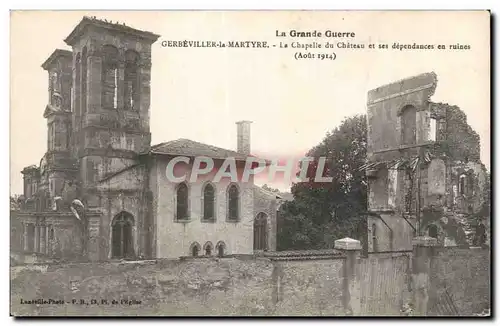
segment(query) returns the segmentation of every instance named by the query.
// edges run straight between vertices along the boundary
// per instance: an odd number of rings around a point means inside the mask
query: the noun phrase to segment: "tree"
[[[315,158],[308,168],[308,177],[312,177],[310,181],[293,184],[292,189],[294,200],[283,204],[280,215],[280,231],[278,235],[278,250],[293,249],[332,248],[336,239],[348,236],[358,238],[362,237],[361,232],[366,232],[366,228],[361,227],[367,207],[367,185],[364,172],[359,170],[366,160],[366,119],[364,115],[357,115],[344,120],[339,127],[328,133],[322,142],[308,152],[307,156]],[[316,183],[314,178],[320,157],[326,157],[326,162],[323,177],[332,177],[332,182]]]

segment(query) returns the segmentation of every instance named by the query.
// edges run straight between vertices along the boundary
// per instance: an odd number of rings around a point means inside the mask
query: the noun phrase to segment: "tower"
[[[134,164],[137,154],[148,150],[150,145],[150,130],[149,121],[150,97],[151,46],[159,36],[149,32],[142,31],[120,24],[84,17],[64,41],[73,48],[73,78],[72,123],[73,131],[71,156],[79,162],[79,179],[89,207],[100,206],[98,196],[93,195],[96,191],[96,183],[104,177]]]
[[[45,189],[45,193],[52,198],[60,196],[64,185],[64,180],[70,178],[71,172],[73,172],[73,165],[70,159],[71,116],[72,63],[72,53],[66,50],[56,49],[42,65],[42,68],[48,72],[48,102],[43,115],[47,122],[47,129],[48,133],[47,138],[47,151],[40,164],[40,188]]]

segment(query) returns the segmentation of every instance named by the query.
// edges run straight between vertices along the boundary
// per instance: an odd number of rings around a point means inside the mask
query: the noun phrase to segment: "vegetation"
[[[307,156],[317,158],[309,165],[308,172],[309,182],[297,183],[292,186],[292,192],[294,200],[283,204],[280,216],[280,230],[278,236],[278,250],[333,248],[335,240],[344,237],[351,237],[361,239],[366,231],[363,221],[367,203],[367,185],[364,172],[359,169],[365,162],[366,156],[366,119],[364,115],[357,115],[344,120],[339,127],[328,133],[322,142],[308,152]],[[313,182],[319,157],[327,157],[323,177],[332,177],[332,182],[320,183]]]

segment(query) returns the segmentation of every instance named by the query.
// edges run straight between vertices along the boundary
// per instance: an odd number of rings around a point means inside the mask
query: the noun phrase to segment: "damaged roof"
[[[246,155],[235,151],[222,148],[186,139],[180,139],[158,144],[151,147],[150,153],[155,154],[163,155],[186,156],[194,157],[195,156],[204,156],[216,159],[220,159],[233,158],[237,160],[245,161],[249,157],[253,157],[250,155]]]

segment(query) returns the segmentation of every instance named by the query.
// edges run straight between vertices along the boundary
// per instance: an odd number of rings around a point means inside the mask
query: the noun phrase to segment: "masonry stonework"
[[[172,258],[193,255],[253,254],[254,250],[254,233],[256,213],[267,227],[256,233],[267,251],[276,248],[276,196],[263,196],[252,180],[241,182],[241,174],[245,160],[250,154],[250,121],[238,121],[237,152],[185,139],[176,140],[151,146],[150,123],[151,69],[152,65],[151,48],[160,35],[85,16],[64,41],[71,47],[71,51],[57,49],[42,65],[49,75],[49,100],[43,116],[47,119],[48,133],[47,151],[39,165],[27,166],[22,172],[24,176],[24,194],[20,197],[21,210],[15,214],[21,224],[23,232],[16,247],[26,254],[45,255],[47,259],[103,261],[113,259]],[[179,219],[175,213],[180,207],[177,190],[181,183],[166,178],[167,162],[181,156],[189,159],[187,173],[189,178],[195,157],[212,158],[216,163],[211,173],[193,182],[188,182],[187,198],[183,204],[189,215]],[[210,221],[203,221],[203,189],[221,167],[221,162],[229,158],[238,162],[239,179],[232,181],[226,178],[212,184],[216,191],[212,198],[215,212]],[[228,188],[234,184],[237,189],[230,198],[233,205],[229,208]],[[237,215],[234,220],[227,219],[230,214]],[[192,251],[193,246],[200,246],[200,250]],[[254,193],[258,195],[258,201],[254,203]]]
[[[432,102],[430,98],[434,93],[437,86],[437,76],[433,73],[427,73],[382,86],[369,92],[367,106],[367,162],[364,166],[368,181],[368,206],[370,213],[368,220],[368,242],[370,251],[380,251],[407,250],[411,249],[411,239],[417,235],[431,235],[438,238],[439,246],[448,243],[464,246],[472,245],[471,226],[482,218],[478,214],[485,202],[486,186],[486,170],[479,157],[479,137],[467,123],[465,114],[457,107],[446,104]]]

